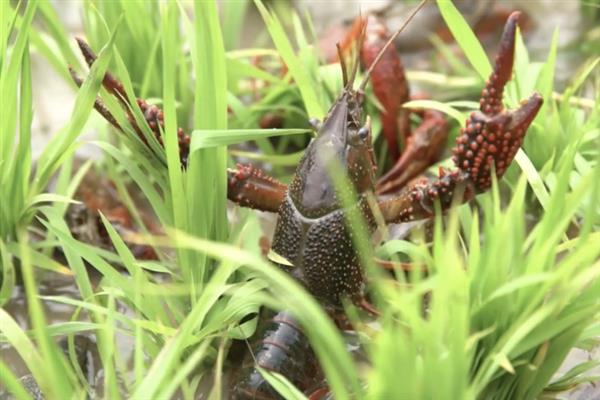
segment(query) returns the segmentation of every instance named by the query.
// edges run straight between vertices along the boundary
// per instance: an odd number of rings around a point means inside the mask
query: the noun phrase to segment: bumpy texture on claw
[[[439,178],[433,182],[425,179],[406,188],[399,195],[392,198],[381,200],[379,203],[380,210],[386,223],[398,223],[429,218],[433,216],[435,212],[435,202],[439,201],[442,210],[448,209],[451,206],[455,196],[459,196],[463,202],[471,199],[474,195],[468,175],[459,170],[450,171],[441,169]]]
[[[507,110],[491,116],[478,112],[472,113],[465,128],[461,129],[461,134],[457,139],[457,145],[453,151],[454,155],[453,159],[457,167],[468,174],[473,182],[477,192],[483,192],[491,186],[491,177],[492,165],[495,165],[495,173],[498,178],[502,177],[504,173],[514,158],[522,143],[527,130],[542,104],[542,97],[535,92],[530,98],[521,103],[520,109],[514,110]]]
[[[287,186],[268,176],[258,169],[250,165],[244,165],[238,164],[236,170],[228,169],[228,199],[242,206],[260,210],[262,211],[277,212],[285,197]]]
[[[500,179],[512,161],[521,145],[527,130],[542,104],[542,97],[535,92],[515,110],[505,110],[502,101],[502,95],[505,84],[510,78],[513,68],[515,32],[520,12],[515,12],[510,15],[505,27],[499,51],[492,74],[486,84],[480,102],[480,111],[471,114],[457,140],[453,159],[457,167],[469,175],[477,192],[486,191],[491,185],[491,171],[494,164],[496,176]]]
[[[461,203],[467,201],[476,194],[486,191],[491,185],[493,169],[497,177],[501,178],[512,161],[521,145],[527,130],[542,105],[542,98],[538,93],[534,93],[515,110],[505,110],[502,101],[502,95],[505,84],[510,78],[513,66],[515,34],[519,13],[515,12],[509,18],[505,27],[499,53],[496,59],[494,70],[482,93],[480,111],[472,113],[458,136],[453,159],[458,169],[451,171],[442,170],[439,178],[433,182],[426,181],[409,186],[395,198],[380,201],[380,207],[386,222],[400,222],[428,218],[433,214],[435,201],[439,199],[442,210],[447,209],[452,204],[455,194],[459,191]]]
[[[514,58],[515,36],[518,21],[521,13],[516,11],[509,16],[502,35],[499,51],[495,60],[495,67],[482,92],[482,96],[480,102],[480,111],[487,115],[495,115],[499,113],[503,110],[502,98],[504,87],[511,77]]]

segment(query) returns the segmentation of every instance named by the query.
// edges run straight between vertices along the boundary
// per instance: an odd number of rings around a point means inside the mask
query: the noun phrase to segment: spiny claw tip
[[[513,11],[508,18],[508,22],[511,23],[517,23],[522,13],[518,10],[514,11]]]
[[[539,93],[535,92],[527,99],[522,100],[518,109],[510,111],[512,119],[508,129],[512,130],[522,131],[524,136],[527,129],[537,114],[543,103],[543,98]]]
[[[76,43],[77,41],[78,46],[82,52],[85,52],[90,50],[89,46],[85,40],[83,38],[79,37],[75,37]]]
[[[493,71],[486,83],[480,102],[480,110],[487,115],[495,115],[499,113],[503,110],[502,100],[503,90],[505,85],[511,78],[514,59],[515,41],[516,30],[521,13],[515,10],[509,17],[505,25],[503,33],[501,38],[499,51],[496,57]]]
[[[96,56],[94,52],[88,44],[84,39],[80,37],[75,38],[87,64],[91,67],[96,58]]]

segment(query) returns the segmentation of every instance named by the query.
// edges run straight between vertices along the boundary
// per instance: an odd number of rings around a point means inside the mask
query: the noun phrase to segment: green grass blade
[[[442,16],[454,38],[465,54],[465,55],[482,80],[486,80],[492,72],[492,67],[484,50],[473,32],[463,17],[450,0],[437,0],[437,5]]]
[[[192,61],[196,78],[194,105],[194,125],[195,129],[214,130],[227,130],[227,72],[225,51],[216,3],[211,2],[194,2],[194,9],[196,20],[194,26],[192,48]],[[226,197],[227,193],[226,180],[227,153],[224,146],[213,148],[191,151],[186,184],[189,208],[187,217],[189,221],[193,221],[190,232],[202,237],[223,240],[227,237]],[[208,265],[204,255],[195,255],[195,267],[199,283],[208,279]],[[207,189],[211,187],[211,194]]]
[[[10,155],[13,150],[15,135],[17,108],[17,86],[20,81],[18,77],[22,67],[23,58],[28,49],[28,34],[37,6],[37,2],[33,1],[28,3],[15,40],[11,53],[11,57],[9,61],[4,57],[0,72],[0,91],[4,99],[2,108],[0,106],[0,160],[10,160]]]
[[[32,95],[29,56],[29,34],[33,17],[36,11],[37,2],[33,1],[28,3],[16,37],[13,45],[10,59],[3,55],[0,73],[0,90],[3,100],[0,109],[0,184],[3,189],[0,195],[0,237],[5,238],[15,235],[19,222],[18,218],[25,207],[30,170],[30,134],[32,115]],[[17,122],[19,127],[18,134],[17,133]],[[3,23],[8,22],[2,18]],[[15,144],[18,137],[19,142]]]
[[[59,397],[62,395],[69,397],[73,396],[73,388],[63,368],[54,368],[58,365],[63,365],[61,356],[48,332],[46,319],[42,304],[37,293],[37,285],[25,237],[25,233],[21,232],[18,237],[19,241],[19,256],[21,263],[21,271],[27,298],[29,315],[31,319],[35,340],[40,349],[40,354],[43,360],[41,365],[43,369],[43,373],[40,377],[34,375],[38,383],[48,397]]]
[[[223,8],[223,40],[225,49],[230,50],[236,49],[239,41],[243,26],[244,19],[249,5],[249,0],[240,0],[242,1],[230,2],[226,2],[222,4]]]
[[[272,137],[303,134],[310,133],[310,129],[232,129],[228,130],[196,130],[192,132],[192,139],[190,151],[195,151],[199,149],[221,146],[225,146],[242,143],[247,141],[256,140]]]
[[[542,208],[546,209],[549,201],[549,194],[544,184],[542,179],[537,170],[531,161],[523,151],[522,149],[519,149],[515,157],[515,160],[525,175]]]
[[[281,396],[287,400],[308,400],[308,398],[301,392],[284,376],[278,373],[269,371],[262,368],[257,368],[263,377]]]
[[[12,254],[10,254],[4,242],[0,238],[0,306],[2,306],[10,300],[12,296],[16,281],[15,268],[12,259]]]
[[[8,392],[13,394],[16,399],[23,400],[27,400],[31,398],[30,394],[24,389],[19,378],[17,378],[6,364],[1,358],[0,360],[0,380],[5,387],[7,388]]]
[[[295,54],[292,46],[278,18],[267,10],[260,0],[255,0],[254,2],[264,20],[265,24],[274,43],[280,55],[283,59],[300,90],[307,112],[309,116],[321,119],[325,116],[325,110],[323,107],[315,88],[316,83],[312,80],[305,67],[301,64],[300,60]]]
[[[128,173],[150,203],[160,222],[164,225],[172,225],[172,218],[164,206],[164,201],[160,193],[155,186],[152,180],[147,177],[149,176],[121,151],[112,145],[106,142],[94,141],[93,143],[115,159],[120,165],[124,166]]]
[[[41,0],[39,7],[40,14],[44,21],[46,30],[55,41],[62,57],[63,64],[62,71],[66,72],[64,63],[75,66],[80,64],[71,45],[72,41],[72,37],[67,31],[61,21],[51,2],[47,0]],[[66,80],[70,81],[70,77]],[[68,77],[68,72],[66,76]]]
[[[45,188],[51,176],[56,170],[60,164],[60,160],[65,158],[68,153],[74,150],[73,142],[82,131],[82,129],[92,109],[103,78],[111,58],[111,48],[117,33],[118,23],[111,35],[109,42],[101,49],[95,62],[77,95],[70,122],[67,126],[64,132],[59,135],[55,136],[47,146],[39,159],[35,180],[35,186],[39,192]]]
[[[175,87],[174,83],[175,71],[175,67],[172,61],[175,57],[175,52],[177,48],[176,37],[177,24],[175,19],[177,9],[174,2],[169,2],[163,9],[161,26],[163,30],[161,46],[163,53],[163,91],[164,101],[163,105],[164,113],[164,125],[165,129],[163,133],[167,158],[170,191],[172,204],[173,220],[175,226],[183,230],[187,230],[187,205],[185,201],[183,177],[179,153],[179,149],[176,132],[177,132],[177,118],[175,110]],[[186,268],[185,261],[181,260]]]
[[[459,111],[453,107],[447,104],[432,100],[413,100],[407,102],[403,104],[403,108],[414,109],[433,109],[444,113],[453,118],[461,125],[466,121],[467,115]]]

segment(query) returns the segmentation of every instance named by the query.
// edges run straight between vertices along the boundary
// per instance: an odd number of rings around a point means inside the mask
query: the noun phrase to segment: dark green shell
[[[362,270],[358,254],[353,244],[352,232],[347,226],[345,209],[339,209],[314,219],[306,218],[295,206],[291,198],[287,196],[279,211],[279,217],[272,246],[274,252],[288,261],[293,267],[293,274],[304,283],[308,290],[316,297],[333,306],[339,306],[341,298],[345,296],[354,299],[359,298],[362,292],[363,280]],[[366,218],[371,232],[376,228],[364,197],[357,204]]]

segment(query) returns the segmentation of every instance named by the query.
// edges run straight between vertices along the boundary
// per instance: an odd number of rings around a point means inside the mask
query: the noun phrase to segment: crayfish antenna
[[[338,51],[338,57],[339,59],[342,72],[343,82],[343,86],[346,87],[348,83],[347,69],[340,45],[340,43],[336,43],[337,53]]]
[[[345,89],[351,89],[354,83],[360,64],[360,52],[364,42],[366,34],[367,20],[360,17],[361,24],[360,31],[361,32],[358,39],[356,49],[356,56],[351,73],[351,75],[348,81],[345,85]]]
[[[369,79],[372,72],[377,65],[388,48],[398,36],[406,27],[413,18],[420,10],[425,4],[428,0],[422,0],[416,8],[412,12],[403,24],[389,39],[366,72],[362,82],[360,84],[358,90],[360,92],[364,91]]]

